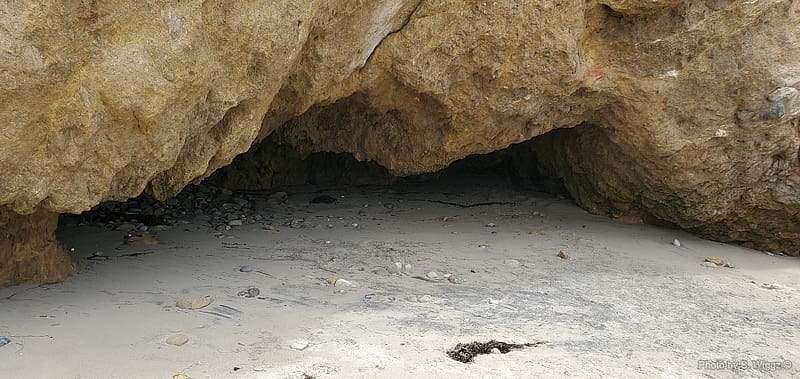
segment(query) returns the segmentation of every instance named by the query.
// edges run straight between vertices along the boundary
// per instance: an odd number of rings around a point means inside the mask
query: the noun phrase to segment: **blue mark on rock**
[[[773,100],[771,104],[763,113],[763,117],[766,119],[778,119],[782,118],[785,114],[785,110],[783,102],[781,99],[776,99],[774,102]]]

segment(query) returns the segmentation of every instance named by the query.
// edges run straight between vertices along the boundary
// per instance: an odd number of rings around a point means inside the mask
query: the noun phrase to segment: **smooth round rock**
[[[185,298],[176,300],[176,306],[181,309],[194,310],[201,309],[207,306],[211,303],[211,298],[207,296],[203,297]]]
[[[176,334],[166,339],[166,343],[170,345],[177,346],[181,346],[185,344],[189,341],[189,337],[183,334]]]

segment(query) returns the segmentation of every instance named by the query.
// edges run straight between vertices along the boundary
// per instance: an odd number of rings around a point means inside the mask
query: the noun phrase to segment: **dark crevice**
[[[458,182],[481,180],[504,183],[539,192],[569,196],[561,178],[550,176],[540,170],[539,158],[530,141],[517,144],[491,153],[470,155],[453,163],[447,168],[431,173],[402,177],[393,175],[385,168],[372,161],[358,161],[349,153],[318,152],[309,154],[300,153],[291,146],[282,143],[276,138],[270,137],[252,148],[250,152],[236,158],[230,166],[220,170],[205,182],[216,186],[233,190],[247,190],[254,191],[298,185],[339,186],[385,185],[439,181]]]

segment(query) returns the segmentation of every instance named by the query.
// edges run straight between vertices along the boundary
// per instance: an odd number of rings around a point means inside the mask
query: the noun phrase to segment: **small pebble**
[[[4,336],[0,336],[0,347],[2,347],[10,343],[11,342],[10,338]]]
[[[242,226],[243,224],[242,220],[240,219],[236,219],[238,220],[232,220],[228,222],[228,225],[231,226]]]
[[[176,301],[176,306],[181,309],[194,310],[203,308],[207,306],[211,303],[211,298],[207,296],[203,297],[183,298]]]
[[[766,289],[775,290],[780,289],[783,287],[782,286],[776,283],[760,283],[760,284],[755,281],[751,281],[751,283],[758,285],[758,286]]]
[[[170,345],[177,346],[181,346],[185,344],[189,341],[189,337],[183,334],[178,334],[170,337],[166,339],[166,343]]]
[[[560,250],[557,256],[562,259],[569,259],[569,255],[565,252],[566,251]]]
[[[239,291],[236,296],[247,298],[252,298],[256,297],[260,294],[260,290],[256,287],[252,287],[245,290]]]
[[[343,279],[338,279],[334,282],[334,286],[337,287],[356,287],[356,285],[350,281]]]
[[[250,272],[252,271],[252,267],[249,265],[244,265],[240,267],[239,271],[242,272]]]
[[[430,302],[433,300],[432,296],[428,295],[423,295],[417,299],[419,300],[417,301],[424,303]]]
[[[136,236],[132,236],[128,237],[126,241],[125,240],[126,245],[133,246],[144,246],[155,245],[159,243],[156,239],[150,236],[146,235],[138,235]]]
[[[429,272],[425,275],[430,279],[437,279],[439,277],[437,273],[433,271]]]
[[[493,228],[497,226],[496,225],[495,223],[488,223],[484,225],[486,226],[485,227]]]
[[[502,354],[502,353],[499,349],[495,347],[494,349],[493,347],[490,351],[491,354]]]
[[[711,262],[704,262],[700,264],[705,267],[715,268],[720,267],[715,264]]]
[[[709,256],[710,257],[705,257],[704,262],[706,262],[714,264],[717,266],[723,266],[726,264],[725,263],[721,258]]]
[[[459,282],[457,277],[451,274],[451,275],[447,277],[448,281],[453,284],[457,284]]]
[[[290,344],[290,349],[301,351],[305,349],[309,346],[309,341],[305,340],[296,340]]]
[[[521,263],[517,260],[513,259],[508,259],[504,261],[505,266],[506,265],[513,266],[519,266],[520,264]]]
[[[365,302],[375,304],[380,303],[384,303],[392,300],[392,299],[383,295],[377,294],[369,294],[364,296],[364,300]]]
[[[678,239],[674,239],[672,243],[673,245],[677,247],[681,247],[681,243]]]

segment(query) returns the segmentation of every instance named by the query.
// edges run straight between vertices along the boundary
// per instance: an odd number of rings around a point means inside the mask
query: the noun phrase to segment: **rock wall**
[[[32,215],[22,216],[8,210],[0,210],[0,287],[26,282],[49,283],[59,282],[63,280],[69,275],[75,272],[77,268],[68,255],[55,238],[54,234],[58,221],[58,214],[44,211],[40,211]]]
[[[284,139],[305,151],[352,152],[360,160],[374,160],[395,174],[406,175],[437,170],[466,155],[493,151],[556,129],[593,125],[563,135],[572,139],[543,147],[553,154],[553,169],[573,183],[569,188],[581,204],[595,211],[646,213],[718,239],[746,242],[756,247],[799,254],[800,172],[798,168],[800,97],[800,3],[790,0],[539,1],[525,0],[471,1],[444,0],[154,1],[9,1],[0,6],[0,205],[19,213],[83,211],[103,200],[126,199],[147,190],[160,199],[175,193],[189,182],[201,180],[280,127]]]

